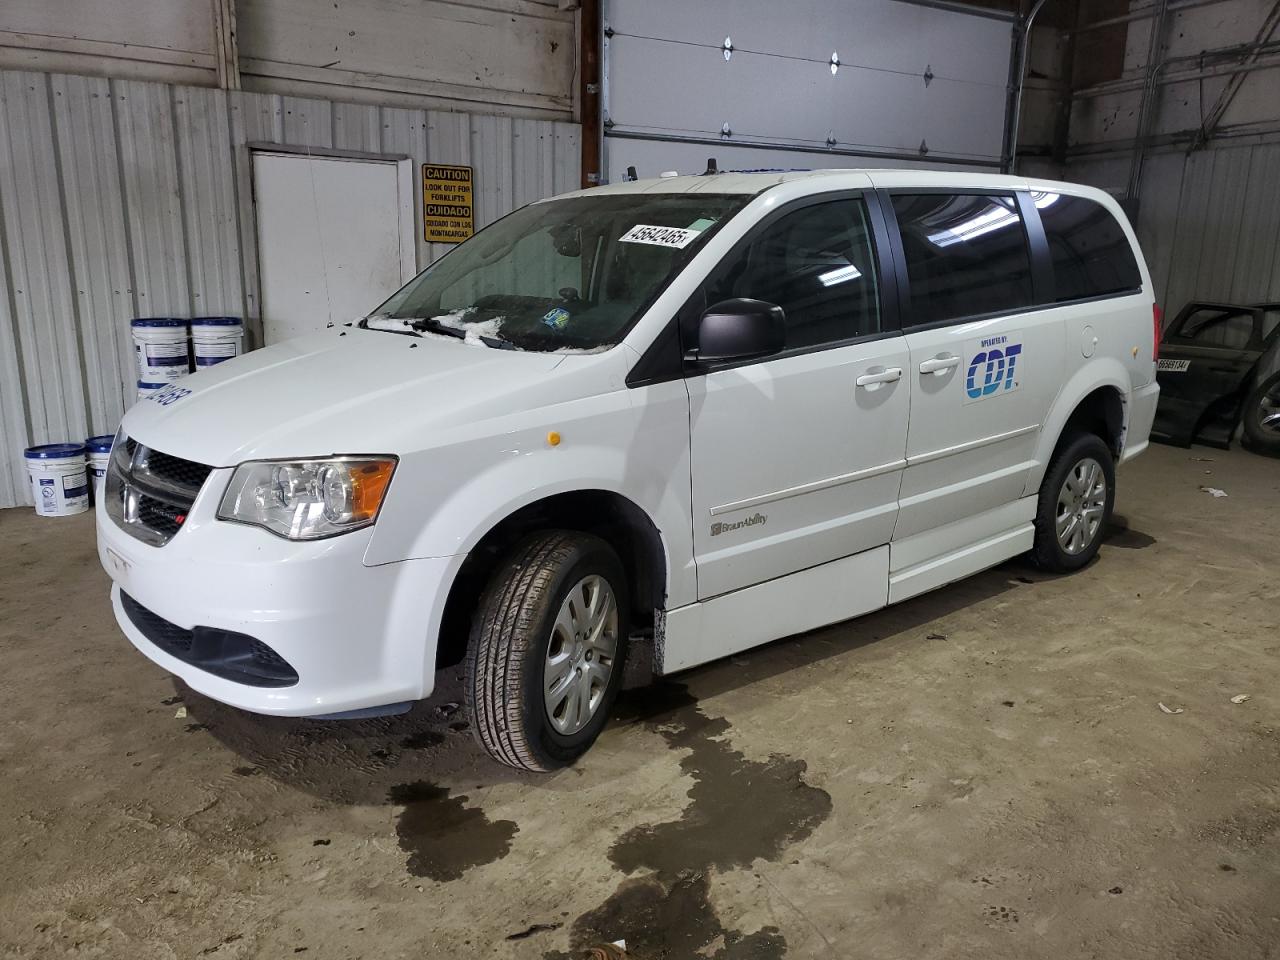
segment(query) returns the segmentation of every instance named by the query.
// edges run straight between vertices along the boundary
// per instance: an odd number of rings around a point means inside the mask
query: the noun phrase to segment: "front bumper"
[[[325,715],[369,708],[427,697],[433,688],[436,640],[447,591],[463,557],[424,559],[368,566],[362,562],[373,528],[321,541],[291,542],[254,527],[215,520],[216,506],[231,471],[218,469],[210,475],[180,531],[163,547],[150,546],[125,533],[99,507],[97,521],[99,559],[113,581],[112,604],[121,630],[142,653],[200,693],[245,710],[281,716]],[[247,635],[265,643],[297,671],[298,681],[290,686],[262,687],[225,679],[173,656],[147,638],[126,614],[120,596],[122,591],[155,615],[185,630],[206,627]]]

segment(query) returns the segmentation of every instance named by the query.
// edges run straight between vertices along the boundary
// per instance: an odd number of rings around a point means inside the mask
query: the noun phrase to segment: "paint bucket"
[[[44,444],[27,448],[24,455],[32,485],[36,513],[41,516],[67,516],[82,513],[88,509],[89,493],[84,445],[79,443]]]
[[[188,321],[176,318],[143,318],[132,320],[131,325],[138,365],[140,380],[150,383],[173,382],[187,375],[190,371],[188,348]]]
[[[137,400],[141,401],[154,394],[166,389],[169,385],[168,383],[156,383],[139,380],[137,383]]]
[[[196,372],[237,356],[242,352],[243,325],[238,317],[198,317],[191,320],[191,330]]]
[[[114,437],[110,435],[100,435],[86,439],[85,445],[87,450],[89,475],[92,482],[92,489],[95,502],[102,499],[104,483]]]

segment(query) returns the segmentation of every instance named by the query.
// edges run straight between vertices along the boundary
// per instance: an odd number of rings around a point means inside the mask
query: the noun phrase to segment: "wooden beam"
[[[582,0],[578,16],[579,30],[578,109],[581,125],[581,184],[584,188],[597,185],[602,181],[601,162],[602,111],[601,45],[602,41],[601,0]]]
[[[236,13],[235,0],[211,0],[215,31],[215,57],[218,85],[222,89],[237,90],[241,89],[236,22]]]

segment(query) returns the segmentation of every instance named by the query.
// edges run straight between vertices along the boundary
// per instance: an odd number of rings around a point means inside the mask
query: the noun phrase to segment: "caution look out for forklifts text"
[[[426,242],[458,243],[472,236],[474,229],[473,202],[473,171],[471,167],[458,165],[422,164],[424,237]]]

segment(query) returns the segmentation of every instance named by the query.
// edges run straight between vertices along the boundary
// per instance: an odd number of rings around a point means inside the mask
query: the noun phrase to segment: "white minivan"
[[[537,771],[573,762],[601,732],[620,684],[630,637],[652,637],[656,673],[667,674],[895,603],[1024,553],[1050,571],[1076,570],[1095,556],[1114,498],[1116,466],[1145,449],[1157,399],[1158,306],[1131,227],[1113,198],[1081,185],[966,173],[870,170],[676,177],[617,184],[531,204],[493,224],[440,259],[365,318],[251,353],[181,381],[129,410],[116,439],[96,524],[119,626],[144,654],[202,694],[263,715],[354,717],[400,712],[431,693],[438,668],[466,660],[466,702],[475,735],[496,760]]]

